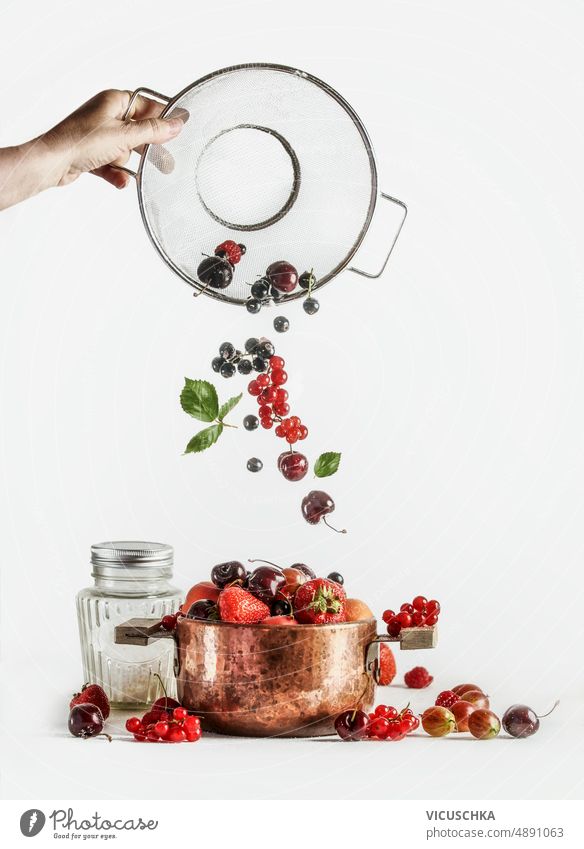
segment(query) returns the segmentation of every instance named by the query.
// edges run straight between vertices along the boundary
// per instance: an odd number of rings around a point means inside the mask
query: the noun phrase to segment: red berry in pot
[[[346,593],[340,585],[326,579],[318,578],[306,582],[298,588],[293,598],[294,615],[297,621],[302,624],[328,624],[345,621],[345,607]]]
[[[310,579],[315,579],[317,576],[313,569],[305,564],[301,563],[295,563],[290,567],[301,571]]]
[[[347,710],[338,715],[335,721],[335,729],[339,737],[345,741],[358,741],[365,738],[369,724],[369,719],[366,713],[360,710]]]
[[[268,605],[272,603],[281,591],[285,588],[286,582],[286,578],[282,570],[277,567],[267,565],[258,567],[249,575],[247,582],[247,587],[248,591]]]

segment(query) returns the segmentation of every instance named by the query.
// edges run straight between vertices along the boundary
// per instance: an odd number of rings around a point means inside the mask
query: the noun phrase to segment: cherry
[[[172,710],[176,707],[180,707],[180,703],[176,700],[169,697],[166,696],[158,698],[152,705],[152,710],[164,711],[168,712]]]
[[[270,611],[272,616],[290,616],[292,612],[292,607],[289,601],[282,599],[278,599],[271,605],[271,609]]]
[[[316,574],[313,569],[305,564],[301,563],[295,563],[290,567],[297,570],[302,572],[310,579],[316,579]]]
[[[266,277],[274,288],[281,292],[286,293],[292,292],[298,283],[298,272],[291,264],[285,261],[277,261],[269,266],[266,270]]]
[[[247,583],[247,590],[268,605],[272,603],[276,597],[284,588],[286,584],[286,577],[280,568],[275,566],[259,566],[249,575]]]
[[[338,715],[334,723],[336,732],[341,739],[345,741],[358,741],[363,739],[366,735],[369,724],[369,719],[366,713],[359,709],[345,711]]]
[[[103,732],[104,724],[104,719],[102,713],[96,705],[89,703],[75,705],[71,710],[68,719],[68,728],[71,734],[76,737],[86,738],[98,736]],[[105,735],[111,741],[109,735]]]
[[[199,599],[190,606],[185,618],[199,620],[218,619],[217,603],[208,599]]]
[[[308,523],[314,525],[319,523],[321,519],[329,527],[339,533],[346,533],[346,530],[338,530],[327,524],[326,516],[333,512],[335,508],[335,504],[332,498],[324,491],[313,490],[302,500],[301,507],[302,515]]]
[[[233,272],[229,262],[219,257],[214,256],[204,258],[197,268],[197,275],[200,281],[206,286],[211,286],[212,288],[223,289],[227,287],[231,284],[233,277]]]
[[[502,724],[505,731],[514,738],[525,738],[530,736],[538,731],[540,726],[540,719],[549,715],[557,706],[560,703],[557,701],[548,713],[539,716],[530,708],[526,705],[520,704],[513,705],[506,710],[502,718]]]
[[[212,568],[211,575],[212,582],[220,589],[224,589],[227,585],[237,581],[243,582],[247,575],[247,570],[239,561],[229,561],[217,565]]]
[[[288,451],[280,454],[277,463],[279,470],[286,480],[295,482],[303,479],[307,474],[309,467],[309,463],[305,455],[298,452]]]

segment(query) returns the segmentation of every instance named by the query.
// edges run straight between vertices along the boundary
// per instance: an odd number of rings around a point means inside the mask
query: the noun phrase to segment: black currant
[[[259,344],[259,340],[254,337],[250,337],[245,343],[245,349],[247,353],[254,353]]]
[[[199,265],[197,269],[197,275],[199,279],[204,285],[219,289],[223,289],[231,284],[233,277],[233,271],[231,265],[225,260],[220,257],[214,256],[212,257],[206,257]]]
[[[279,302],[283,297],[283,293],[281,292],[273,286],[270,289],[270,295],[272,299],[276,302]]]
[[[242,257],[244,254],[245,256],[246,251],[246,247],[244,244],[240,243],[239,242],[238,246],[240,249]]]
[[[280,333],[288,332],[290,325],[289,320],[284,316],[277,316],[274,320],[273,325],[275,330]]]
[[[327,579],[336,583],[343,587],[344,584],[344,579],[342,575],[337,572],[332,572],[327,575]]]
[[[258,372],[264,372],[267,367],[265,360],[259,356],[255,356],[252,361],[253,369]]]
[[[211,364],[213,371],[218,373],[220,370],[224,362],[224,360],[222,357],[218,356],[213,359]]]
[[[243,359],[238,362],[237,367],[239,373],[243,375],[248,375],[252,370],[252,366],[250,360]]]
[[[221,375],[225,378],[229,378],[233,377],[236,371],[236,368],[234,364],[230,362],[224,362],[221,367],[220,371]]]
[[[260,343],[258,351],[259,356],[264,359],[268,359],[275,354],[275,347],[268,339]]]
[[[317,313],[320,307],[319,302],[315,298],[309,297],[304,300],[303,304],[303,308],[305,312],[309,315],[313,315]]]
[[[305,272],[299,276],[299,284],[303,289],[308,290],[310,286],[314,287],[316,283],[316,278],[314,274],[310,272]]]
[[[257,314],[261,309],[261,302],[254,298],[249,298],[246,302],[246,307],[247,311],[251,314]]]
[[[231,342],[225,342],[220,345],[219,351],[219,355],[225,360],[230,360],[234,356],[235,352],[235,348]]]
[[[244,428],[248,431],[252,431],[258,428],[259,424],[259,419],[254,415],[250,414],[245,416],[243,422]]]
[[[267,296],[269,291],[269,287],[267,283],[262,280],[258,280],[252,285],[251,290],[252,297],[257,299],[262,300]]]
[[[258,472],[262,470],[263,466],[263,462],[258,458],[252,457],[247,462],[247,469],[251,472]]]

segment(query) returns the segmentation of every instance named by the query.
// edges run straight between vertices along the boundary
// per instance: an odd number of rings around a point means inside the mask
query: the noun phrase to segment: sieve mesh
[[[313,269],[320,287],[346,266],[362,240],[373,213],[377,192],[377,175],[372,151],[365,129],[349,105],[326,84],[302,72],[276,65],[245,65],[219,71],[189,86],[167,105],[164,115],[178,108],[187,110],[190,117],[179,136],[163,147],[151,146],[142,158],[138,176],[140,204],[146,228],[164,260],[194,288],[203,289],[195,274],[204,254],[213,254],[215,247],[227,238],[246,244],[247,252],[235,269],[232,283],[226,290],[205,289],[205,293],[225,301],[244,303],[250,295],[250,286],[274,260],[288,260],[301,272]],[[306,294],[301,290],[285,297],[285,301]]]

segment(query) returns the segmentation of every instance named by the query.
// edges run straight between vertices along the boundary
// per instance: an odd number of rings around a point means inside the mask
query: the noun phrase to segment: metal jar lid
[[[129,579],[134,579],[165,577],[171,577],[173,572],[173,549],[171,545],[155,542],[133,541],[110,541],[91,545],[91,553],[92,573],[94,577],[107,577]]]

